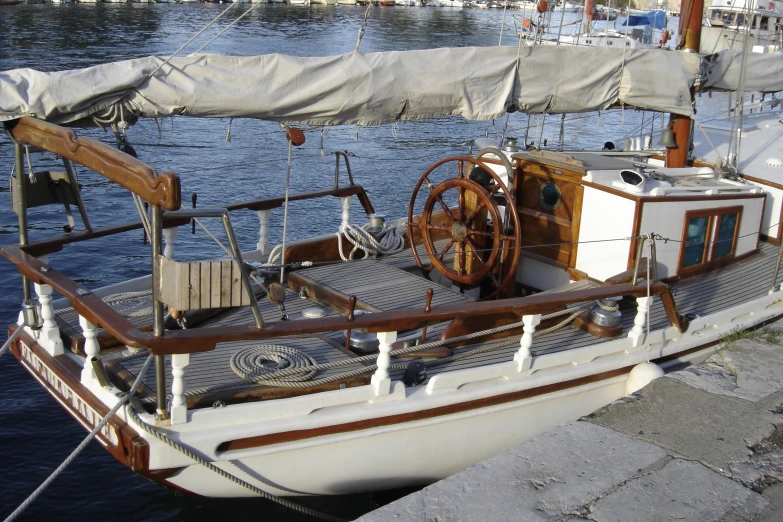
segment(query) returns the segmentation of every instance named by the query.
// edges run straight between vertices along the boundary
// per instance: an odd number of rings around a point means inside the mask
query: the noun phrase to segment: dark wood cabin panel
[[[582,174],[557,167],[526,161],[519,161],[517,191],[516,197],[522,232],[522,244],[526,247],[542,245],[536,248],[526,248],[522,253],[531,252],[552,260],[559,265],[575,267],[583,188],[580,183]],[[555,185],[559,192],[559,203],[553,208],[547,208],[541,201],[541,191],[548,185]]]

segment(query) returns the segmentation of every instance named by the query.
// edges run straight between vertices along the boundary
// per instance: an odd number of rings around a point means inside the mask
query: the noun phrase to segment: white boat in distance
[[[776,231],[783,194],[701,162],[665,166],[662,151],[587,153],[520,149],[513,142],[439,160],[421,174],[400,220],[384,224],[363,188],[353,183],[285,198],[242,200],[210,209],[184,209],[180,177],[171,172],[160,173],[134,157],[57,125],[96,121],[108,126],[141,118],[184,117],[258,118],[286,123],[290,149],[305,146],[303,133],[292,125],[372,125],[447,116],[490,121],[511,111],[558,114],[603,110],[622,105],[692,117],[691,90],[705,65],[703,88],[737,89],[736,57],[723,55],[704,65],[696,54],[653,50],[515,46],[349,54],[334,57],[224,56],[148,57],[74,71],[49,72],[21,69],[0,74],[0,118],[15,141],[16,165],[22,165],[26,143],[62,157],[64,172],[37,170],[42,182],[33,184],[20,166],[14,180],[21,239],[1,252],[25,276],[24,320],[11,325],[13,355],[80,423],[92,430],[107,413],[109,421],[97,437],[110,453],[138,473],[184,491],[215,497],[339,494],[427,483],[451,474],[567,420],[574,419],[635,390],[671,367],[714,352],[725,335],[783,316],[783,297],[776,261]],[[66,201],[84,210],[73,162],[131,191],[140,207],[140,222],[92,228],[85,216],[83,229],[52,238],[27,241],[27,194],[48,189],[51,179],[67,183]],[[105,288],[88,288],[49,263],[47,256],[64,248],[89,262],[82,248],[88,241],[148,227],[150,275]],[[340,197],[341,228],[270,251],[267,239],[273,209],[326,196]],[[219,220],[227,239],[226,258],[186,260],[176,254],[176,227],[207,217]],[[754,56],[745,80],[748,89],[781,90],[779,55]],[[255,250],[240,252],[229,214],[248,209],[258,213],[260,229]],[[350,202],[356,195],[369,221],[365,227],[351,225]],[[369,257],[352,261],[354,245]],[[127,390],[137,394],[124,408]],[[292,82],[317,89],[290,89]]]
[[[778,52],[783,46],[783,33],[780,28],[783,21],[783,0],[713,0],[707,12],[701,32],[700,53],[710,54],[729,49],[740,51],[744,50],[744,41],[748,39],[748,48],[760,52]]]

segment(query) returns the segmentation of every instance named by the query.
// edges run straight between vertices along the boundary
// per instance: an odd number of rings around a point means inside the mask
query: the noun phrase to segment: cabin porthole
[[[561,193],[559,188],[552,182],[542,185],[539,191],[539,203],[545,210],[553,211],[558,208],[561,202]]]

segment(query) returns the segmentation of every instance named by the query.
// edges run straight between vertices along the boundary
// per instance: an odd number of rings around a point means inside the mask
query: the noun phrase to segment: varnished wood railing
[[[168,210],[176,210],[180,208],[180,180],[176,174],[167,171],[159,175],[153,169],[137,159],[107,145],[89,138],[79,137],[72,131],[44,121],[22,116],[19,120],[5,124],[7,129],[16,141],[49,151],[86,167],[130,190],[152,205],[159,206]]]
[[[195,353],[212,350],[217,343],[234,341],[266,339],[301,334],[337,331],[360,328],[374,332],[400,331],[422,327],[459,318],[485,316],[507,312],[528,315],[559,306],[617,296],[646,297],[648,290],[645,284],[632,285],[628,283],[556,294],[537,294],[532,296],[493,301],[435,306],[426,314],[423,309],[411,309],[358,315],[351,321],[344,317],[336,317],[276,322],[258,330],[253,323],[246,325],[170,331],[159,337],[141,331],[99,298],[63,274],[53,269],[24,250],[28,247],[13,245],[2,248],[2,254],[17,265],[21,273],[35,283],[50,285],[72,303],[74,310],[96,326],[102,327],[124,344],[135,347],[147,347],[154,355]],[[687,328],[687,321],[678,314],[669,286],[659,281],[650,285],[650,296],[661,296],[670,323],[682,332]]]

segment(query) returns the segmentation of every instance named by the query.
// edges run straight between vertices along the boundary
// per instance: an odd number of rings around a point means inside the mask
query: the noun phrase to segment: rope
[[[264,376],[274,373],[275,369],[265,365],[264,362],[272,361],[278,364],[278,368],[306,369],[315,365],[316,361],[308,355],[294,348],[282,345],[262,345],[249,346],[239,350],[232,355],[230,362],[231,369],[243,379],[258,382],[266,380]],[[312,370],[308,372],[286,378],[285,380],[293,382],[309,380],[317,371]]]
[[[94,428],[76,448],[50,476],[24,501],[20,504],[18,508],[5,519],[5,522],[11,522],[17,518],[33,502],[38,498],[41,494],[61,473],[65,468],[73,462],[77,456],[118,411],[122,407],[128,402],[131,396],[135,394],[149,365],[154,357],[150,355],[144,365],[129,392],[121,396],[117,403],[109,412]]]
[[[0,357],[7,351],[10,345],[17,336],[22,332],[24,328],[20,325],[16,330],[8,339],[0,349]]]
[[[309,365],[295,368],[291,367],[278,370],[273,373],[274,378],[246,378],[242,381],[207,387],[193,388],[183,394],[187,397],[238,387],[251,382],[265,385],[292,388],[307,388],[355,377],[376,370],[377,364],[315,380],[295,380],[287,378],[300,376],[305,372],[312,376],[319,371],[342,367],[359,363],[377,361],[376,353],[327,363]],[[390,351],[390,357],[397,357],[427,349],[434,348],[504,332],[523,326],[524,321],[514,323],[444,340],[439,340]],[[534,336],[544,335],[560,328],[594,305],[592,301],[586,304],[561,310],[542,316],[542,320],[548,320],[566,315],[570,315],[566,320],[552,327],[535,332]],[[488,347],[484,347],[457,355],[457,359],[446,358],[438,360],[447,362],[504,347],[519,341],[516,339]],[[253,347],[260,350],[277,346],[275,345],[257,345]],[[404,369],[404,365],[391,365],[390,369]],[[147,397],[141,402],[153,402],[155,397]],[[296,350],[289,347],[283,347],[289,350]],[[272,373],[266,371],[260,375]],[[232,356],[232,370],[234,365]],[[435,365],[434,361],[429,365]]]
[[[359,30],[356,44],[354,48],[354,52],[357,52],[359,48],[361,42],[367,25],[368,17],[373,3],[368,3],[364,18]]]
[[[354,253],[359,249],[364,250],[364,259],[371,255],[374,257],[378,255],[388,255],[400,252],[404,247],[404,233],[401,227],[395,227],[385,224],[383,229],[377,234],[378,240],[366,230],[371,226],[368,223],[360,227],[351,224],[341,227],[340,231],[336,233],[338,240],[338,249],[340,256],[343,261],[348,261],[353,260]],[[343,247],[343,235],[354,247],[346,257]]]
[[[222,477],[235,483],[268,500],[275,502],[288,508],[308,515],[323,520],[343,522],[343,519],[326,514],[320,512],[297,504],[267,492],[258,487],[243,480],[216,466],[211,462],[207,460],[185,446],[174,441],[154,427],[149,425],[141,419],[133,408],[130,408],[125,410],[130,418],[132,418],[139,427],[149,434],[198,463]]]

